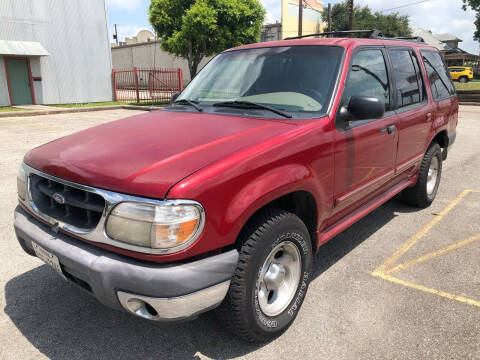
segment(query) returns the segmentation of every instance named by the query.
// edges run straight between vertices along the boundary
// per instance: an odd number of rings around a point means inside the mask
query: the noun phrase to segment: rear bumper
[[[124,310],[147,319],[163,321],[176,321],[191,318],[220,304],[228,291],[230,280],[238,261],[238,252],[234,250],[193,262],[182,264],[152,264],[120,256],[72,238],[64,234],[54,232],[46,225],[38,221],[18,206],[15,212],[15,232],[20,243],[27,253],[33,254],[32,241],[58,257],[63,272],[66,277],[91,293],[103,304],[115,309]]]

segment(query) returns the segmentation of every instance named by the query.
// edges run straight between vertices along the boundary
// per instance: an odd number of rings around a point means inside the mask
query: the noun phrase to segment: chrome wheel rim
[[[428,195],[432,195],[435,189],[438,177],[439,161],[437,157],[433,157],[430,164],[427,177],[427,193]]]
[[[275,316],[283,312],[287,307],[293,298],[299,285],[302,266],[302,261],[299,250],[295,244],[289,241],[285,241],[273,248],[267,257],[260,271],[257,283],[257,290],[259,306],[263,313],[268,316]]]

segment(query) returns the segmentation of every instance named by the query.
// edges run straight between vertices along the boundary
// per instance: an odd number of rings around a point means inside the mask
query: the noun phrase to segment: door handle
[[[385,128],[383,128],[379,131],[383,134],[388,133],[390,135],[394,133],[396,129],[395,125],[391,125]]]
[[[429,122],[432,120],[432,113],[430,112],[426,114],[426,121]]]

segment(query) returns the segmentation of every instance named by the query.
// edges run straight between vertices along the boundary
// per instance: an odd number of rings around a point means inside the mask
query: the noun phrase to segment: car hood
[[[209,164],[240,150],[290,130],[295,125],[279,122],[247,117],[201,113],[157,111],[116,121],[98,126],[64,137],[31,150],[25,157],[25,163],[36,169],[67,180],[96,187],[129,194],[157,198],[165,197],[169,189],[177,182]]]

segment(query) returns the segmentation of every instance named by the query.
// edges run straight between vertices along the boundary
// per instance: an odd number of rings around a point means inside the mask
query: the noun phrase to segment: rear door
[[[455,96],[456,95],[455,88],[451,80],[448,76],[448,70],[444,61],[438,51],[430,50],[422,50],[420,51],[427,75],[429,79],[430,87],[434,103],[433,107],[434,127],[437,128],[452,122],[456,119],[458,111],[458,103]]]
[[[399,141],[396,162],[396,170],[397,174],[409,169],[422,160],[425,149],[426,142],[429,138],[429,134],[431,130],[433,118],[433,105],[429,103],[424,80],[420,70],[420,64],[416,54],[411,48],[395,47],[388,47],[388,53],[392,68],[392,72],[395,89],[394,98],[394,106],[395,112],[398,116]]]
[[[396,114],[391,109],[391,80],[388,70],[385,51],[384,47],[364,47],[355,50],[351,58],[349,73],[342,96],[341,107],[346,106],[352,95],[365,95],[376,96],[385,102],[385,116],[381,119],[376,119],[348,122],[344,124],[336,124],[337,130],[335,137],[335,206],[334,213],[338,213],[345,208],[343,214],[352,211],[366,201],[372,193],[383,185],[392,177],[396,155],[398,136],[396,129]],[[330,219],[334,222],[335,218]]]

